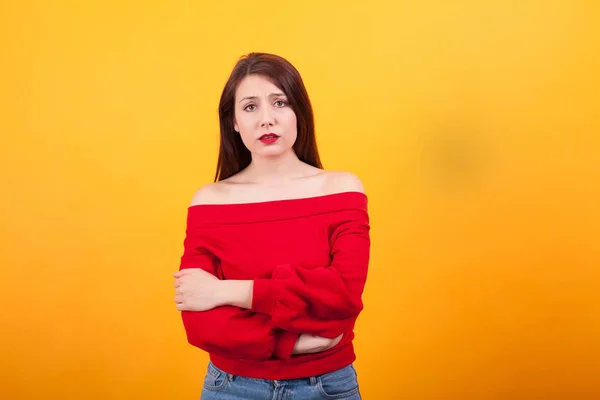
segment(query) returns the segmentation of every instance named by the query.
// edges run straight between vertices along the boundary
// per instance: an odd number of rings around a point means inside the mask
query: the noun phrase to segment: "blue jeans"
[[[356,373],[353,364],[330,373],[303,379],[281,380],[266,380],[236,376],[224,372],[210,362],[209,363],[200,400],[310,400],[342,399],[347,400],[361,400]]]

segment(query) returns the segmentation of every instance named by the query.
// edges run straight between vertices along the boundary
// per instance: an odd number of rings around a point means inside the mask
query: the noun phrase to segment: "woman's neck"
[[[245,169],[244,173],[246,180],[256,183],[269,184],[276,184],[283,183],[288,180],[305,176],[307,172],[307,165],[300,160],[292,150],[277,157],[253,157],[249,166]]]

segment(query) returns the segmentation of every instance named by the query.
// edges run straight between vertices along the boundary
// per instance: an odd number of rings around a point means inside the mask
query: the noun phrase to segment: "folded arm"
[[[266,360],[273,357],[285,359],[290,358],[299,335],[295,333],[283,331],[274,327],[269,316],[230,305],[225,305],[211,310],[198,312],[194,311],[182,311],[182,319],[188,341],[192,345],[208,352],[231,358],[239,358],[257,360]],[[180,270],[192,268],[199,268],[222,279],[216,258],[202,246],[200,236],[194,233],[192,229],[188,228],[184,245],[184,253],[181,258]]]
[[[308,268],[294,264],[283,264],[276,267],[271,278],[248,281],[223,281],[224,289],[228,294],[225,304],[233,304],[269,316],[275,326],[290,332],[315,334],[325,337],[332,338],[351,329],[357,317],[363,308],[362,295],[366,281],[370,251],[369,223],[366,211],[356,210],[348,213],[348,217],[335,226],[332,235],[332,260],[330,265],[318,268]]]

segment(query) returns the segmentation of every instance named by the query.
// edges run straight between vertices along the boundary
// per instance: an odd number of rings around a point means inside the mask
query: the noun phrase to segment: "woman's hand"
[[[330,349],[334,347],[342,340],[343,334],[333,339],[316,336],[309,334],[303,334],[299,336],[299,337],[294,347],[292,354],[302,354],[317,353],[325,351]]]
[[[176,295],[174,299],[176,303],[177,310],[182,311],[206,311],[217,307],[223,305],[222,292],[220,285],[220,280],[215,276],[201,269],[193,269],[191,268],[182,270],[172,275],[176,278],[174,283]]]

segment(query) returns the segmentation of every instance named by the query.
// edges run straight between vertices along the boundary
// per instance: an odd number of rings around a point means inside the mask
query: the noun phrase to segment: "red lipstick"
[[[271,144],[276,142],[279,138],[279,136],[273,133],[269,133],[261,136],[259,139],[263,144]]]

